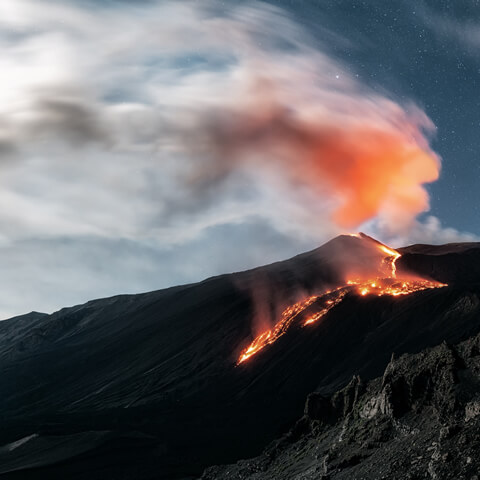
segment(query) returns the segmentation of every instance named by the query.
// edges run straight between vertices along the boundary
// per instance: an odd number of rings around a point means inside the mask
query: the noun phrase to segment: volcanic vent
[[[393,296],[407,295],[422,290],[446,287],[447,284],[434,281],[404,273],[397,275],[396,261],[401,257],[401,253],[362,233],[350,235],[368,244],[370,249],[374,249],[378,257],[378,264],[373,268],[367,268],[347,273],[344,283],[336,287],[305,298],[289,306],[283,310],[280,318],[273,327],[257,335],[249,345],[242,350],[237,362],[237,366],[250,359],[261,350],[273,343],[294,325],[308,327],[322,319],[326,314],[340,303],[348,295],[365,296],[369,295],[382,296],[386,295]]]

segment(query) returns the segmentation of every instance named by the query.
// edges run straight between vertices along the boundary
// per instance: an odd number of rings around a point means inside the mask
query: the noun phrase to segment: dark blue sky
[[[304,1],[281,2],[324,46],[330,43],[321,25],[352,41],[351,45],[330,44],[332,52],[336,57],[342,58],[363,81],[380,90],[385,90],[400,98],[413,100],[422,107],[439,130],[431,145],[442,157],[441,179],[427,188],[431,193],[431,213],[441,219],[443,224],[480,235],[480,163],[479,159],[480,139],[480,2],[473,0],[447,1],[432,0],[428,1],[383,0],[360,1],[341,0],[337,1]]]

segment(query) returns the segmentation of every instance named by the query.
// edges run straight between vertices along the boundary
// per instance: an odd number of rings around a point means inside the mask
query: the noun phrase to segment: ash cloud
[[[211,225],[216,212],[221,224],[225,219],[220,211],[229,209],[237,220],[252,210],[283,233],[296,231],[302,236],[316,238],[343,229],[352,229],[377,216],[385,219],[393,230],[407,228],[417,214],[428,209],[428,196],[423,185],[438,178],[439,158],[429,149],[427,134],[435,130],[429,118],[413,104],[405,106],[360,84],[346,67],[313,46],[313,42],[283,10],[256,1],[221,12],[216,2],[152,3],[112,11],[100,8],[95,15],[83,8],[54,3],[48,17],[35,2],[6,0],[2,22],[3,29],[32,31],[15,42],[4,36],[12,83],[20,79],[15,89],[22,104],[22,111],[10,116],[4,129],[4,142],[14,142],[21,151],[25,144],[36,149],[36,153],[65,158],[67,152],[57,153],[63,141],[75,148],[93,146],[97,161],[115,170],[115,155],[131,155],[146,170],[160,169],[173,188],[160,184],[145,187],[143,196],[158,205],[154,220],[159,228],[168,228],[175,238],[180,216],[197,227],[194,232]],[[93,229],[102,229],[91,214],[87,216]],[[19,63],[27,61],[34,65],[31,72]],[[135,43],[124,43],[129,36],[136,38]],[[74,161],[78,155],[74,149],[69,156]]]
[[[330,221],[341,228],[354,229],[364,222],[376,217],[384,218],[389,228],[398,231],[407,229],[418,214],[428,209],[428,194],[422,185],[437,180],[439,172],[439,159],[429,148],[422,129],[433,128],[428,119],[417,111],[412,115],[396,107],[377,112],[384,100],[378,99],[378,104],[364,106],[360,92],[349,91],[331,107],[334,112],[355,102],[348,114],[336,116],[324,111],[325,102],[315,105],[317,112],[306,112],[313,107],[294,102],[285,91],[280,99],[266,100],[264,94],[254,92],[250,99],[238,108],[214,113],[206,112],[201,122],[208,147],[208,163],[194,172],[192,180],[197,189],[209,191],[238,169],[247,168],[252,176],[279,175],[286,192],[300,188],[309,190],[324,206]],[[359,122],[365,113],[373,117]],[[304,204],[305,210],[310,210],[310,205]]]
[[[185,195],[179,200],[168,201],[167,216],[195,215],[224,200],[225,192],[243,191],[258,192],[255,210],[282,232],[292,231],[314,238],[336,231],[357,228],[365,222],[378,217],[390,232],[406,232],[414,223],[415,216],[429,209],[428,194],[423,185],[439,178],[440,159],[429,147],[429,136],[436,130],[429,118],[414,104],[403,105],[360,84],[346,68],[325,54],[311,48],[309,40],[283,12],[260,3],[253,3],[248,7],[235,9],[229,18],[216,18],[214,31],[220,43],[227,28],[231,29],[233,40],[224,55],[236,61],[221,72],[189,76],[174,96],[179,100],[174,116],[166,116],[169,134],[186,148],[187,167],[178,177]],[[282,193],[278,209],[272,210],[270,188]],[[289,48],[285,48],[285,31],[289,34]],[[182,92],[188,91],[187,102]],[[301,209],[302,215],[291,214]]]

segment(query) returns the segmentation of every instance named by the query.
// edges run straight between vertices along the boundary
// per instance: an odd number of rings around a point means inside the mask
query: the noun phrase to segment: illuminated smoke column
[[[332,95],[338,99],[338,105],[316,104],[314,95],[309,107],[289,94],[288,88],[276,87],[281,94],[271,95],[260,90],[254,90],[245,95],[241,106],[207,114],[204,131],[211,159],[207,170],[196,174],[196,181],[223,179],[230,173],[241,168],[249,170],[257,180],[284,190],[286,196],[295,196],[294,191],[305,191],[320,204],[326,217],[340,229],[353,229],[371,219],[378,218],[392,231],[405,231],[418,214],[429,209],[429,197],[423,185],[437,180],[440,169],[439,157],[429,148],[425,133],[433,129],[432,123],[415,107],[409,112],[382,98],[363,98],[354,90],[339,93],[332,90]],[[316,207],[304,202],[304,208],[313,212]],[[309,90],[300,84],[297,88]]]

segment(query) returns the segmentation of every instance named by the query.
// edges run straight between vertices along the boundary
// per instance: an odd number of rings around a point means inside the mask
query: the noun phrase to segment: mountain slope
[[[0,470],[3,478],[136,478],[195,478],[207,465],[231,462],[260,453],[268,443],[288,429],[302,413],[306,395],[315,390],[327,396],[347,384],[356,373],[367,379],[380,375],[393,353],[417,352],[445,341],[456,343],[480,332],[480,274],[472,278],[472,259],[469,253],[480,254],[480,245],[447,247],[444,253],[431,253],[427,247],[408,247],[398,262],[398,270],[414,272],[418,265],[432,276],[449,276],[450,287],[419,292],[403,297],[360,297],[351,293],[317,325],[309,329],[293,328],[246,363],[237,366],[238,353],[254,338],[257,322],[265,322],[302,297],[343,284],[346,273],[375,270],[383,257],[369,238],[342,236],[311,252],[255,270],[211,278],[203,282],[140,295],[127,295],[94,301],[47,315],[35,314],[27,318],[0,322],[0,365],[2,428],[0,435]],[[467,287],[464,275],[471,275]],[[456,254],[454,266],[449,258]]]

